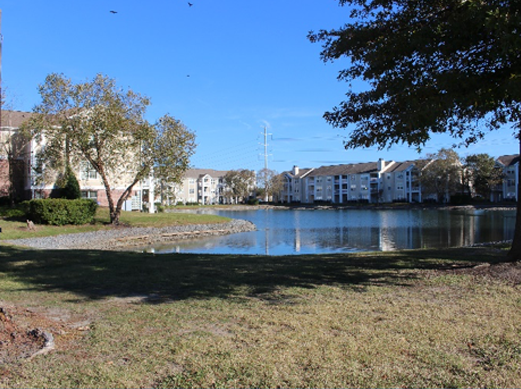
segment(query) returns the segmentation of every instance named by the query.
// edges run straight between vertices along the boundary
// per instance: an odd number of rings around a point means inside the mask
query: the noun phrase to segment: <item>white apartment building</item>
[[[284,173],[286,180],[283,192],[281,197],[284,202],[294,202],[307,203],[326,202],[336,204],[344,204],[352,202],[367,202],[371,203],[400,201],[413,202],[421,202],[421,190],[416,178],[415,163],[411,161],[403,162],[385,161],[381,159],[377,162],[324,166],[314,169],[299,169],[296,165],[291,172]]]
[[[513,200],[518,200],[518,182],[519,166],[520,156],[516,154],[514,155],[508,155],[500,156],[496,161],[497,165],[502,168],[505,175],[502,185],[494,190],[492,194],[492,201]]]

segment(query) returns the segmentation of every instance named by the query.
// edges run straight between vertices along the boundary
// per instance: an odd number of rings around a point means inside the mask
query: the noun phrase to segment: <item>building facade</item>
[[[492,201],[501,201],[505,200],[510,201],[518,200],[519,168],[520,156],[516,154],[514,155],[506,155],[498,157],[496,164],[503,170],[504,176],[502,184],[499,187],[492,191]]]
[[[14,183],[17,187],[17,198],[21,200],[52,197],[56,189],[55,184],[59,173],[48,168],[43,175],[37,175],[34,169],[37,164],[37,155],[39,151],[45,144],[45,138],[38,142],[34,139],[27,141],[21,138],[19,129],[22,124],[31,117],[31,113],[16,111],[2,111],[2,124],[0,128],[0,136],[2,141],[3,149],[0,153],[0,194],[4,196],[9,185],[8,178],[8,167],[6,151],[10,151],[15,159],[16,167],[14,179]],[[82,197],[96,200],[99,205],[108,207],[108,200],[103,182],[97,173],[86,160],[75,159],[71,164],[81,189]],[[124,210],[143,210],[149,201],[148,208],[153,208],[151,200],[153,196],[153,181],[151,177],[138,183],[123,207]],[[131,174],[130,172],[117,177],[113,177],[114,186],[112,190],[113,197],[116,201],[126,189],[125,184],[129,182]]]
[[[336,204],[344,204],[356,202],[365,202],[372,203],[401,201],[408,202],[421,202],[421,189],[417,179],[417,172],[413,161],[403,162],[385,161],[381,159],[376,162],[324,166],[314,169],[301,169],[295,166],[292,171],[284,173],[285,183],[281,198],[283,202],[291,203],[295,202],[312,204],[322,202]]]
[[[227,171],[221,171],[209,169],[188,169],[185,174],[181,184],[174,186],[174,199],[177,204],[199,204],[203,205],[218,204],[222,204],[226,203],[225,191],[226,187],[224,179]]]

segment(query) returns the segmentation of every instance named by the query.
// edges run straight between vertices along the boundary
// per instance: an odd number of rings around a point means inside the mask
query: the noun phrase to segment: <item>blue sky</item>
[[[319,58],[320,44],[311,44],[306,37],[309,30],[338,28],[348,21],[348,9],[339,6],[337,0],[265,0],[261,1],[203,0],[176,0],[151,0],[146,2],[130,0],[2,0],[2,84],[13,109],[29,111],[39,102],[37,88],[49,73],[62,73],[79,84],[101,73],[115,79],[118,85],[150,97],[152,103],[146,118],[152,122],[167,113],[175,117],[196,133],[198,146],[191,163],[196,167],[223,170],[244,168],[258,170],[264,167],[263,131],[266,126],[268,133],[268,167],[279,172],[291,169],[294,164],[303,167],[374,161],[378,159],[404,161],[451,146],[455,141],[446,136],[437,136],[418,154],[415,149],[398,145],[388,150],[367,149],[345,150],[342,143],[348,131],[331,127],[322,117],[323,113],[342,101],[348,85],[336,80],[337,72],[348,64],[347,59],[325,64]],[[495,157],[519,152],[510,127],[489,134],[478,145],[457,150],[460,155],[487,153]]]

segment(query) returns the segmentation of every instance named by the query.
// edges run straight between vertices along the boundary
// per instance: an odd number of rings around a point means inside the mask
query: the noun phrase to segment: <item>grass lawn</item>
[[[507,277],[491,277],[493,271],[479,272],[473,265],[485,262],[493,264],[506,258],[504,252],[489,248],[401,251],[397,252],[273,257],[224,255],[152,254],[94,251],[39,251],[0,246],[0,307],[4,308],[4,321],[0,320],[0,331],[17,325],[18,334],[37,327],[54,334],[55,350],[32,358],[17,353],[8,337],[0,344],[0,387],[461,387],[521,387],[521,296],[519,283]],[[477,269],[493,269],[495,265]]]
[[[0,240],[5,240],[36,237],[50,236],[62,234],[94,231],[113,228],[109,223],[110,219],[108,208],[98,208],[94,223],[86,225],[74,226],[73,225],[61,226],[37,225],[34,231],[28,231],[26,221],[23,212],[20,208],[12,209],[8,207],[0,207],[0,227],[3,231],[0,235]],[[229,221],[230,219],[215,215],[211,215],[182,213],[159,213],[153,214],[138,212],[130,212],[122,211],[120,219],[120,225],[136,227],[162,227],[172,225],[203,224],[218,223]]]

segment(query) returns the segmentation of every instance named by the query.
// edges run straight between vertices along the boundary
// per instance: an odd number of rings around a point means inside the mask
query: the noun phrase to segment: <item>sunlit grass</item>
[[[12,209],[7,207],[0,207],[0,227],[3,231],[0,235],[0,240],[7,240],[34,237],[53,236],[63,234],[95,231],[113,228],[109,223],[110,219],[108,208],[98,208],[94,223],[80,226],[69,225],[63,226],[36,225],[35,231],[31,231],[27,229],[27,224],[22,210],[19,208]],[[121,224],[136,227],[154,227],[158,228],[173,225],[201,224],[220,223],[228,221],[230,219],[214,215],[206,215],[175,213],[158,213],[152,214],[140,212],[132,212],[122,211],[120,219]]]

